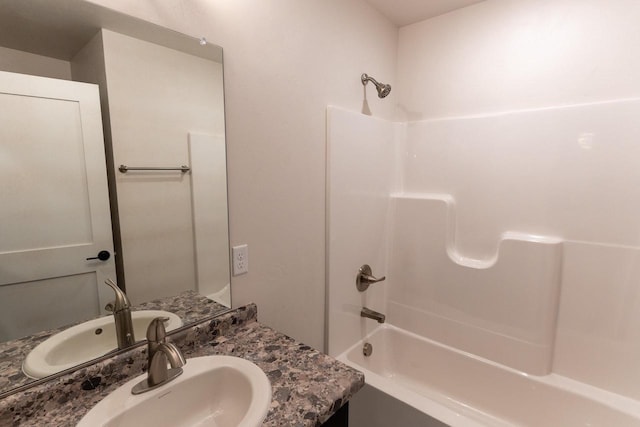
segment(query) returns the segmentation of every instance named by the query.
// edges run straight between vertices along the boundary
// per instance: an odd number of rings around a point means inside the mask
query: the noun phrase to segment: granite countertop
[[[217,354],[238,356],[254,362],[267,374],[272,386],[272,402],[263,426],[287,426],[292,427],[319,426],[345,404],[365,384],[363,374],[324,354],[256,321],[256,305],[250,304],[227,313],[208,322],[198,324],[171,339],[183,352],[186,358]],[[146,363],[146,346],[144,346],[60,378],[51,382],[8,397],[0,402],[0,426],[55,426],[59,425],[73,426],[99,401],[119,386],[142,372]],[[91,390],[82,390],[90,387],[87,380],[99,377],[101,383]]]
[[[77,322],[70,325],[38,333],[15,340],[0,343],[0,393],[36,381],[22,373],[22,362],[33,348],[51,336],[74,325],[83,322]],[[176,296],[159,299],[133,306],[132,311],[147,310],[163,310],[171,312],[179,316],[185,325],[194,323],[204,318],[212,316],[216,312],[226,310],[226,307],[203,296],[194,291],[190,290],[181,293]]]

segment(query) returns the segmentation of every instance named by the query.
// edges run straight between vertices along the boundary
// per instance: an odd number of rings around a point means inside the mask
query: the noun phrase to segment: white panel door
[[[96,85],[4,72],[0,72],[0,256],[0,339],[9,339],[96,315],[107,300],[112,299],[111,291],[103,284],[105,277],[115,278],[115,268],[104,147],[98,89]],[[97,255],[101,251],[109,251],[109,260],[86,260]]]

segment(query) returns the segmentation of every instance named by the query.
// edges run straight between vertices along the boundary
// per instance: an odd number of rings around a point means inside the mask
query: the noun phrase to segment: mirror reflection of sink
[[[26,357],[22,367],[25,374],[32,378],[41,378],[56,373],[101,356],[117,348],[114,317],[110,315],[88,321],[69,328],[52,336],[35,347]],[[135,337],[138,341],[146,339],[146,330],[149,323],[156,317],[162,316],[170,319],[165,325],[167,332],[182,326],[182,320],[175,314],[159,310],[142,310],[140,311],[132,311],[132,319]]]
[[[142,394],[133,395],[130,390],[147,375],[142,375],[126,383],[107,396],[82,418],[77,427],[92,427],[162,426],[186,427],[190,426],[207,427],[260,427],[271,403],[271,384],[264,372],[252,362],[237,357],[227,356],[207,356],[188,359],[183,368],[184,372],[171,382]]]

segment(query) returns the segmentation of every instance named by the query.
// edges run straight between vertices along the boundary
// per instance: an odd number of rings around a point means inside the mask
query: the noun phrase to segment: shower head
[[[390,84],[383,84],[378,82],[373,78],[369,76],[364,72],[361,76],[362,85],[366,85],[370,80],[374,84],[378,93],[378,98],[383,98],[390,94],[391,88]]]

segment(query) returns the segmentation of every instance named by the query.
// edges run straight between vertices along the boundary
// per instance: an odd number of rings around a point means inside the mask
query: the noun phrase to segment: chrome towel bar
[[[119,170],[121,173],[125,173],[129,171],[167,171],[178,170],[185,173],[190,171],[190,167],[185,165],[177,167],[133,167],[124,165],[120,165]]]

